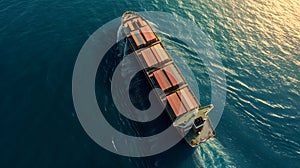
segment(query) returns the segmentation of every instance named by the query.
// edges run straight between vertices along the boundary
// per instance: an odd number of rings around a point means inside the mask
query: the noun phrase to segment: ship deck
[[[197,99],[177,66],[162,44],[158,37],[146,20],[135,12],[125,12],[122,18],[122,22],[123,30],[130,43],[133,52],[140,65],[144,70],[144,72],[153,88],[160,88],[164,94],[156,93],[160,100],[167,105],[166,110],[173,122],[176,122],[181,124],[187,122],[188,118],[194,117],[194,118],[198,119],[200,127],[189,121],[190,128],[178,127],[180,133],[183,133],[183,135],[191,146],[194,146],[199,144],[210,137],[214,136],[214,130],[207,114],[210,110],[208,107],[206,111],[198,110],[203,108]]]

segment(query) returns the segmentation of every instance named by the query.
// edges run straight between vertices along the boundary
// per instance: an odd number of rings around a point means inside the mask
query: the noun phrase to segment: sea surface
[[[81,0],[64,1],[48,0],[0,0],[0,97],[0,168],[19,167],[91,167],[172,167],[176,168],[213,167],[300,167],[300,5],[298,0],[247,0],[243,1],[221,0],[204,0],[200,1],[180,0],[149,1]],[[222,61],[226,75],[227,87],[226,103],[222,117],[216,129],[216,137],[193,150],[183,141],[164,153],[144,158],[135,158],[116,155],[100,147],[89,137],[80,124],[73,105],[72,94],[72,78],[73,70],[79,51],[87,39],[100,27],[123,14],[127,10],[142,12],[147,11],[159,11],[182,17],[196,24],[211,41]],[[199,88],[201,104],[209,104],[211,96],[209,79],[201,60],[186,55],[192,54],[183,50],[177,51],[175,46],[181,43],[160,31],[160,37],[169,50],[180,54],[196,77]],[[107,69],[99,69],[96,81],[96,91],[99,99],[106,101],[98,101],[108,107],[113,103],[105,98],[108,86],[106,80],[109,70],[117,61],[106,62]],[[117,114],[112,112],[105,115],[117,127],[126,124]],[[155,23],[155,18],[150,21]],[[161,31],[158,25],[157,30]]]

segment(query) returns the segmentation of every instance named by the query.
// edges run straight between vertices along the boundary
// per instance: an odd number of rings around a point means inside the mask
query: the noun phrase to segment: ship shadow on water
[[[128,135],[137,136],[148,136],[157,134],[165,129],[170,126],[171,122],[167,114],[163,113],[158,117],[154,120],[150,122],[137,122],[129,119],[124,116],[119,112],[114,103],[111,91],[111,85],[112,77],[118,64],[122,64],[121,62],[123,58],[118,51],[118,47],[120,47],[120,44],[115,44],[105,55],[103,59],[98,68],[95,85],[96,91],[96,95],[99,106],[105,117],[108,122],[116,129]],[[150,102],[148,99],[149,94],[152,89],[143,72],[139,71],[133,78],[130,82],[128,93],[124,93],[116,91],[119,94],[129,94],[130,100],[135,107],[140,110],[147,110],[150,106]],[[132,64],[137,64],[137,62],[131,62],[126,64],[122,65],[124,69],[122,72],[124,76],[122,79],[118,79],[118,82],[128,80],[128,77],[126,73],[130,71],[130,67],[132,67]],[[127,104],[123,104],[125,108]]]
[[[148,166],[145,167],[180,167],[181,164],[184,164],[184,161],[189,160],[194,153],[196,149],[189,146],[183,138],[180,142],[173,147],[166,151],[157,155],[152,156],[143,158],[140,159]]]

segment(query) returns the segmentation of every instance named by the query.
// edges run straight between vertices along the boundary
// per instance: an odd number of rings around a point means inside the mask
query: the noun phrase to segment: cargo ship
[[[164,93],[155,93],[162,103],[166,105],[164,112],[166,112],[172,121],[172,126],[176,128],[178,132],[186,141],[191,147],[194,147],[209,139],[215,135],[215,131],[208,114],[213,108],[213,104],[203,107],[198,101],[184,77],[180,70],[175,63],[172,57],[166,50],[156,33],[155,33],[146,19],[137,13],[132,11],[126,11],[122,17],[122,31],[124,34],[132,53],[133,53],[138,63],[142,68],[146,77],[148,80],[152,88],[160,88]]]

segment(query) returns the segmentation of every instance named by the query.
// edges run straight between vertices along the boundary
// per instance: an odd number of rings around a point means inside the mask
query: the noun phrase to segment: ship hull
[[[153,30],[147,20],[135,12],[130,11],[123,13],[122,20],[122,29],[131,50],[137,60],[139,66],[141,66],[148,81],[151,84],[152,88],[159,88],[162,90],[163,94],[156,92],[156,96],[161,100],[161,105],[166,104],[165,112],[168,114],[174,126],[190,146],[194,147],[214,136],[215,132],[212,124],[209,118],[208,114],[213,107],[213,105],[202,107],[193,93],[180,70],[174,62],[172,56],[169,55],[159,38]]]

